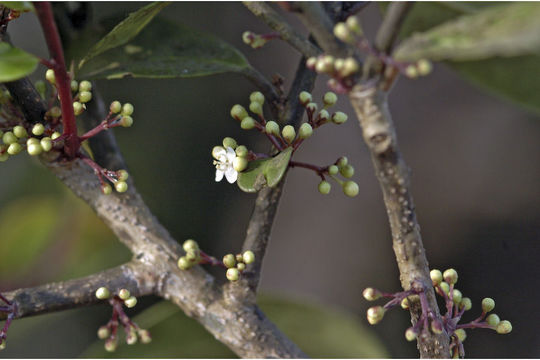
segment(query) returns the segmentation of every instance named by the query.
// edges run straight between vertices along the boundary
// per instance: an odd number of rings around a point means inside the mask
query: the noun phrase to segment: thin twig
[[[249,80],[263,93],[268,100],[274,103],[278,102],[280,97],[275,88],[266,78],[264,75],[254,68],[250,66],[248,66],[241,71],[241,74],[245,76]]]

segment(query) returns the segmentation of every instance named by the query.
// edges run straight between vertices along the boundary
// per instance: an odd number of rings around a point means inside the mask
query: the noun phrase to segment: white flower
[[[224,148],[220,146],[216,146],[212,151],[212,156],[216,159],[213,163],[216,168],[216,172],[215,181],[218,182],[222,180],[225,175],[228,182],[232,184],[237,180],[238,176],[238,172],[234,169],[233,164],[236,154],[234,150],[230,147]]]

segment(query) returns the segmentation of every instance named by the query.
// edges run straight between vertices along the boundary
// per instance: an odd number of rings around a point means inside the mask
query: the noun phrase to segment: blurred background
[[[443,270],[453,266],[459,273],[458,289],[473,300],[473,309],[463,317],[466,322],[479,316],[482,297],[495,298],[497,314],[513,323],[513,332],[505,337],[488,330],[470,330],[465,345],[467,357],[514,358],[540,357],[540,333],[535,329],[538,320],[540,233],[540,123],[539,115],[476,88],[445,65],[436,65],[433,74],[417,80],[400,79],[389,97],[401,150],[412,171],[412,192],[430,266]],[[410,324],[409,313],[398,309],[389,312],[380,324],[370,327],[364,317],[369,304],[360,296],[367,285],[391,292],[400,291],[399,274],[392,249],[390,232],[380,189],[351,107],[343,97],[336,107],[350,115],[350,120],[341,126],[324,126],[294,155],[296,160],[326,165],[345,154],[356,170],[354,179],[360,186],[360,194],[352,199],[345,196],[336,184],[326,197],[317,192],[318,177],[303,169],[290,170],[264,263],[262,278],[263,310],[313,357],[418,357],[415,344],[406,342],[403,333]],[[194,237],[205,251],[218,257],[240,249],[256,195],[244,193],[234,185],[215,183],[210,149],[228,135],[256,150],[265,150],[268,145],[261,135],[242,131],[228,113],[235,103],[246,105],[254,86],[238,74],[224,74],[199,78],[158,80],[128,79],[96,82],[105,101],[131,102],[135,107],[133,128],[114,130],[138,189],[156,215],[178,241]],[[129,260],[130,255],[84,203],[74,197],[34,159],[20,155],[1,165],[0,188],[0,289],[4,291],[87,275]],[[107,321],[111,310],[104,305],[14,321],[8,335],[8,346],[1,357],[108,357],[94,333]],[[287,44],[274,40],[258,51],[243,44],[240,35],[247,29],[261,34],[270,31],[239,3],[181,3],[171,4],[160,16],[217,36],[240,50],[253,66],[266,75],[280,74],[289,86],[300,58]],[[144,298],[133,312],[138,322],[151,330],[155,341],[149,345],[122,346],[113,356],[146,357],[234,357],[192,320],[157,298]],[[32,13],[10,23],[9,32],[15,45],[43,57],[47,56],[38,22]],[[91,3],[93,22],[115,13],[126,16],[144,3]],[[360,15],[370,38],[381,21],[377,4],[370,4]],[[313,94],[318,103],[327,90],[326,77],[319,77]],[[295,16],[284,15],[305,34]],[[39,69],[34,78],[42,77],[45,69]]]

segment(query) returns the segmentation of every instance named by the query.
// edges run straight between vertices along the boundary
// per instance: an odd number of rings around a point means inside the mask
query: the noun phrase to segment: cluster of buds
[[[307,59],[306,65],[308,68],[321,74],[328,74],[331,78],[328,82],[329,87],[338,93],[346,93],[353,87],[356,81],[356,76],[360,70],[360,64],[354,57],[340,58],[336,58],[330,55],[324,55],[324,54],[317,57],[311,57]]]
[[[9,157],[21,153],[25,148],[30,156],[37,156],[44,152],[48,152],[53,148],[55,141],[61,137],[60,133],[53,130],[41,123],[32,125],[28,124],[19,124],[11,127],[8,122],[0,124],[0,136],[2,143],[0,143],[0,162],[7,161]]]
[[[228,254],[224,256],[222,261],[220,261],[214,257],[210,256],[200,249],[198,243],[192,239],[188,239],[183,244],[183,248],[186,254],[178,259],[178,267],[182,270],[187,270],[196,265],[201,264],[208,264],[214,266],[219,266],[226,269],[226,275],[227,279],[233,282],[238,280],[242,272],[246,269],[246,265],[253,263],[255,260],[255,256],[253,252],[249,250],[244,252],[243,254]]]
[[[278,33],[262,34],[257,34],[250,31],[245,31],[242,35],[242,39],[245,44],[251,46],[254,50],[263,47],[268,41],[279,38],[281,37]]]
[[[373,301],[383,297],[392,299],[383,306],[375,306],[367,309],[367,318],[369,323],[373,325],[379,323],[383,318],[386,311],[398,305],[405,309],[409,309],[409,302],[415,297],[419,298],[422,309],[422,313],[416,324],[405,331],[405,336],[408,341],[416,340],[422,332],[431,330],[434,334],[439,334],[445,331],[451,338],[450,349],[454,358],[464,357],[464,350],[463,343],[467,336],[465,329],[480,328],[486,328],[494,330],[500,334],[509,334],[512,330],[512,324],[507,320],[501,320],[497,314],[486,315],[495,308],[495,301],[490,298],[483,298],[481,305],[482,311],[479,317],[469,323],[458,324],[464,313],[472,308],[471,298],[463,297],[462,292],[455,288],[458,278],[457,270],[448,269],[443,272],[435,269],[430,272],[431,280],[437,294],[443,298],[446,308],[446,313],[439,319],[429,308],[424,287],[418,282],[414,282],[410,290],[396,293],[385,293],[373,288],[366,288],[363,292],[364,298],[369,301]]]
[[[150,343],[152,339],[148,330],[142,329],[129,318],[123,309],[123,304],[128,308],[134,307],[137,303],[136,297],[132,296],[128,289],[120,289],[116,295],[112,295],[109,289],[105,287],[101,287],[96,290],[95,295],[99,300],[108,300],[113,309],[112,317],[107,324],[100,327],[97,333],[99,338],[106,341],[104,346],[107,352],[111,352],[116,351],[118,344],[118,328],[121,323],[126,335],[126,343],[131,346],[139,341],[144,344]]]
[[[0,295],[0,301],[4,304],[0,308],[0,312],[5,313],[6,315],[6,320],[3,327],[0,331],[0,350],[5,350],[7,343],[6,345],[7,332],[15,316],[16,310],[16,305],[10,301],[1,294]]]

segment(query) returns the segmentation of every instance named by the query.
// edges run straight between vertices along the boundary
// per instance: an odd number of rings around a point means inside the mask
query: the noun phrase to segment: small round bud
[[[4,350],[6,348],[7,344],[6,340],[5,339],[1,339],[0,342],[0,350]]]
[[[314,113],[316,112],[318,107],[316,103],[312,102],[311,102],[306,105],[306,110],[310,111],[310,112]]]
[[[44,124],[38,123],[34,125],[31,131],[33,135],[39,136],[43,134],[45,130]]]
[[[60,137],[62,135],[58,132],[54,132],[51,136],[51,139],[54,140]]]
[[[124,303],[126,307],[131,308],[133,308],[137,303],[137,298],[133,296],[128,297],[130,298],[125,299]]]
[[[334,63],[334,67],[336,71],[336,72],[341,73],[343,71],[345,63],[345,60],[340,58],[337,58]]]
[[[327,106],[332,106],[336,103],[338,99],[337,95],[333,92],[327,92],[323,97],[323,101],[326,107]]]
[[[117,348],[118,345],[117,340],[116,338],[112,339],[113,338],[110,338],[105,341],[104,347],[107,352],[114,352]]]
[[[361,36],[363,33],[360,23],[360,22],[356,16],[351,16],[346,19],[346,24],[349,30],[350,30],[356,34]]]
[[[245,31],[244,33],[243,31],[242,38],[243,42],[248,45],[252,45],[251,44],[255,35],[253,32],[249,31]]]
[[[97,289],[95,294],[96,298],[102,300],[106,299],[110,297],[110,291],[105,287],[101,287]]]
[[[251,102],[257,102],[261,104],[261,105],[264,104],[265,98],[263,94],[261,92],[257,91],[251,93],[249,98]]]
[[[192,263],[198,263],[200,255],[200,252],[197,250],[189,250],[186,254],[186,258]]]
[[[461,303],[462,299],[462,294],[460,290],[454,289],[452,295],[453,303],[457,305],[459,305]]]
[[[432,70],[432,65],[430,61],[426,59],[420,59],[417,63],[416,65],[418,72],[419,75],[424,76],[429,74]]]
[[[28,146],[32,144],[36,144],[40,142],[40,140],[36,138],[32,137],[31,137],[29,138],[28,138],[26,143],[27,145]]]
[[[45,74],[45,79],[50,83],[53,85],[55,84],[55,75],[53,70],[52,69],[48,69]]]
[[[98,330],[97,334],[99,339],[101,339],[103,340],[107,338],[111,335],[111,333],[110,329],[106,326],[101,326]]]
[[[464,308],[466,312],[472,308],[472,303],[471,299],[467,297],[463,297],[459,305],[460,310],[461,309]]]
[[[228,280],[233,282],[238,280],[240,276],[240,271],[236,268],[232,267],[234,268],[229,268],[226,272],[226,276]]]
[[[260,116],[264,115],[263,114],[262,104],[258,102],[251,102],[249,106],[250,111]]]
[[[125,103],[122,107],[122,111],[121,114],[125,116],[129,116],[133,114],[134,110],[134,109],[133,105],[129,103]]]
[[[341,74],[343,77],[347,77],[356,73],[359,69],[359,64],[354,58],[350,57],[344,60],[343,70],[342,68]]]
[[[408,65],[405,71],[405,75],[410,78],[413,79],[418,77],[418,70],[415,65]]]
[[[334,30],[334,32],[333,30],[335,36],[342,41],[347,43],[351,43],[354,42],[354,38],[345,23],[341,22],[340,22],[335,25]]]
[[[232,268],[236,266],[236,259],[234,255],[232,254],[228,254],[223,257],[223,261],[224,265],[228,268]]]
[[[454,333],[457,337],[460,342],[464,342],[467,337],[466,331],[463,329],[456,329]]]
[[[308,123],[304,123],[300,126],[298,135],[300,139],[306,139],[310,137],[313,133],[313,131],[312,126]]]
[[[235,157],[233,161],[233,167],[237,172],[241,172],[247,168],[248,164],[248,160],[244,157]]]
[[[371,288],[368,288],[364,289],[362,294],[364,298],[368,301],[374,301],[380,298],[383,295],[377,289]]]
[[[441,287],[442,292],[448,295],[450,290],[450,288],[448,284],[449,283],[443,282],[442,281],[439,285],[440,289]]]
[[[348,178],[352,178],[354,174],[354,167],[349,164],[347,164],[339,169],[340,172],[343,177]]]
[[[236,140],[230,137],[225,137],[222,142],[224,147],[226,148],[230,147],[230,148],[234,149],[237,147],[237,143]]]
[[[346,122],[348,118],[348,117],[345,113],[338,111],[332,115],[332,122],[334,122],[336,124],[342,124]]]
[[[79,87],[79,91],[91,91],[92,87],[92,85],[90,81],[84,80],[80,82]]]
[[[488,316],[487,315],[486,321],[489,325],[493,326],[497,326],[500,322],[501,321],[500,318],[497,314],[493,313]]]
[[[109,184],[105,184],[101,186],[101,190],[104,195],[108,195],[112,193],[112,188]]]
[[[230,113],[233,118],[239,121],[240,121],[246,117],[248,116],[248,114],[245,108],[242,106],[238,104],[235,104],[231,109]]]
[[[137,334],[135,330],[133,330],[129,332],[126,337],[126,343],[129,345],[133,345],[137,343],[138,339]]]
[[[315,57],[311,57],[307,59],[306,63],[306,67],[312,70],[315,68],[317,62],[317,58]]]
[[[405,333],[405,337],[407,341],[413,341],[417,338],[417,334],[416,333],[412,327],[411,327],[407,329]]]
[[[79,102],[73,102],[74,115],[75,114],[77,116],[81,114],[82,114],[85,109],[84,105]]]
[[[400,304],[401,308],[405,310],[409,309],[409,307],[410,307],[408,298],[404,298],[401,302]]]
[[[450,284],[454,284],[457,283],[458,278],[458,274],[456,270],[452,268],[444,271],[443,275],[444,281]]]
[[[198,244],[195,240],[191,239],[187,239],[189,240],[184,241],[183,246],[183,250],[186,252],[199,250],[199,248]]]
[[[319,113],[317,117],[319,122],[320,121],[325,123],[328,122],[330,120],[330,116],[327,110],[323,109],[319,112]]]
[[[240,157],[248,157],[246,156],[250,153],[249,152],[246,146],[242,145],[238,146],[237,147],[235,150],[237,156]]]
[[[0,162],[4,162],[8,160],[9,159],[9,155],[6,151],[7,147],[3,146],[5,145],[0,145]]]
[[[4,143],[5,144],[9,145],[17,142],[18,140],[16,136],[11,132],[7,131],[9,132],[4,133],[2,139]]]
[[[76,92],[78,90],[79,86],[78,82],[76,80],[72,80],[70,86],[70,87],[72,91],[72,92]]]
[[[15,155],[21,152],[23,148],[22,147],[19,143],[14,143],[10,144],[7,150],[7,153],[11,155]]]
[[[182,270],[186,270],[190,268],[192,264],[191,263],[185,256],[181,256],[183,257],[180,257],[177,264],[180,269]]]
[[[367,318],[368,322],[372,325],[374,325],[378,323],[382,320],[384,316],[385,310],[382,306],[374,306],[376,307],[372,307],[367,310]]]
[[[140,329],[139,331],[138,329],[138,335],[140,339],[141,343],[146,344],[150,343],[152,340],[152,339],[148,330],[144,329]]]
[[[507,334],[511,332],[512,331],[512,327],[511,323],[507,320],[503,320],[497,325],[496,329],[497,333],[502,334]]]
[[[268,121],[265,126],[266,133],[272,134],[276,136],[279,136],[280,128],[278,124],[274,121]]]
[[[244,262],[243,255],[241,254],[236,254],[236,256],[235,257],[237,262]]]
[[[432,281],[433,286],[437,286],[438,285],[442,282],[443,278],[442,272],[440,270],[434,269],[430,271],[430,277]]]
[[[45,98],[46,89],[46,85],[44,81],[40,80],[39,80],[34,83],[36,89],[42,98]]]
[[[18,125],[13,128],[13,133],[16,137],[20,138],[24,138],[28,136],[28,134],[26,130],[23,126],[19,125]]]
[[[120,193],[126,192],[128,188],[128,186],[126,182],[124,181],[117,181],[115,184],[115,190]]]
[[[324,195],[329,194],[329,193],[331,189],[331,184],[327,181],[324,180],[320,182],[318,186],[318,191],[322,194]]]
[[[244,263],[238,263],[236,266],[236,267],[241,273],[244,269],[245,271],[246,265],[245,263]]]
[[[482,311],[486,313],[492,311],[495,307],[495,301],[491,298],[484,298],[482,301]]]
[[[122,110],[122,106],[120,102],[118,101],[113,101],[110,105],[110,106],[109,110],[113,113],[118,113]]]
[[[62,115],[62,111],[61,110],[58,106],[54,106],[48,111],[49,115],[53,117],[54,118],[60,117]]]
[[[126,170],[122,169],[117,171],[117,176],[118,180],[122,181],[126,181],[129,177],[129,173]]]
[[[329,55],[327,55],[319,58],[315,66],[315,70],[320,73],[329,73],[333,72],[334,68],[334,57]]]
[[[125,289],[121,289],[118,293],[119,298],[123,300],[126,300],[131,297],[129,290]]]
[[[89,102],[92,98],[92,93],[88,91],[83,91],[79,93],[79,100],[81,103],[85,103]]]
[[[120,122],[121,126],[126,127],[131,127],[133,123],[133,118],[130,116],[122,116]]]
[[[254,262],[255,260],[255,254],[250,250],[248,250],[243,253],[243,259],[245,264],[250,264]]]
[[[282,135],[285,140],[289,143],[292,143],[296,136],[296,133],[294,127],[290,125],[286,125],[283,129],[282,131]]]
[[[27,150],[28,154],[32,156],[36,156],[42,153],[43,151],[43,149],[40,143],[39,142],[37,143],[32,143],[28,145],[27,146]]]
[[[241,120],[241,128],[245,130],[250,130],[254,128],[255,126],[256,121],[251,117],[248,116]]]
[[[299,95],[299,100],[302,105],[305,106],[312,101],[312,96],[309,92],[305,91],[302,91]]]
[[[441,322],[437,320],[433,320],[431,323],[431,329],[433,333],[437,334],[441,334],[443,331],[443,327]]]
[[[328,171],[329,175],[336,175],[339,171],[339,170],[338,166],[334,165],[332,165],[328,167]]]
[[[344,194],[350,197],[354,197],[358,195],[359,191],[359,187],[357,183],[353,181],[346,181],[343,185],[343,190]]]
[[[343,156],[339,158],[337,162],[337,166],[340,168],[346,166],[348,164],[348,160],[347,157]]]

